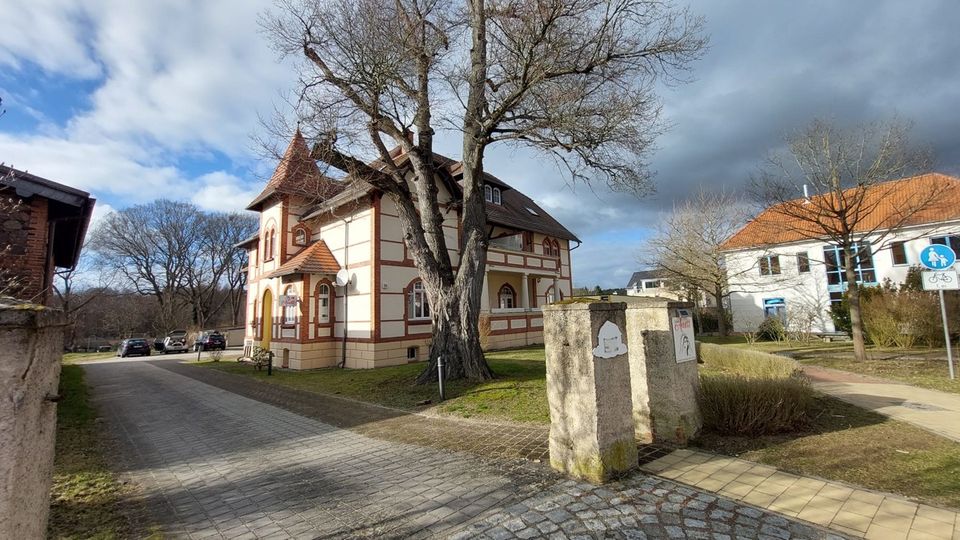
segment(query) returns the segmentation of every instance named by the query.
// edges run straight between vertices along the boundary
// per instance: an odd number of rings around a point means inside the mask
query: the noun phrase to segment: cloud
[[[887,118],[896,113],[915,122],[915,137],[937,150],[941,172],[960,173],[960,124],[955,105],[960,100],[960,34],[954,30],[960,7],[956,2],[913,2],[853,0],[841,3],[824,0],[790,3],[692,0],[692,12],[705,15],[712,47],[693,69],[693,83],[658,89],[671,130],[659,139],[652,161],[658,192],[643,200],[597,187],[568,185],[562,172],[535,152],[495,146],[488,150],[487,169],[536,200],[585,242],[574,254],[574,277],[579,284],[622,286],[648,231],[676,204],[698,189],[740,191],[767,153],[781,145],[783,136],[820,116],[846,123]],[[209,208],[239,208],[262,186],[262,176],[246,173],[258,165],[250,150],[249,135],[259,132],[257,115],[269,115],[280,93],[293,87],[295,72],[288,63],[279,62],[257,28],[257,15],[271,6],[264,0],[227,0],[144,2],[109,0],[35,0],[5,4],[2,14],[9,23],[0,35],[0,67],[8,78],[31,79],[6,106],[21,105],[40,125],[28,136],[0,133],[0,159],[63,182],[93,191],[103,204],[118,208],[171,193]],[[47,78],[86,81],[89,94],[61,125],[49,125],[56,116],[30,100],[29,86],[41,93]],[[437,140],[439,150],[455,158],[462,148],[458,136],[445,133]]]

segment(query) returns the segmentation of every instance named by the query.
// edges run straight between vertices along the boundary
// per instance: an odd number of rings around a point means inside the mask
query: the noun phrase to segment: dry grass
[[[57,414],[58,418],[55,462],[48,537],[62,539],[80,539],[143,538],[156,536],[127,517],[132,488],[121,482],[109,468],[105,445],[96,421],[96,412],[88,402],[89,395],[81,366],[65,365],[62,369],[60,392],[65,398],[58,405]]]

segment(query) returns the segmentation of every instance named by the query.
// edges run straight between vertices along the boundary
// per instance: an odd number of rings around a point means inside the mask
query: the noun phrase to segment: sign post
[[[922,272],[922,282],[924,290],[937,290],[939,295],[941,315],[943,324],[947,355],[949,374],[950,379],[955,379],[955,375],[951,342],[945,305],[944,290],[960,290],[960,283],[957,272],[951,268],[956,263],[956,255],[950,246],[933,244],[921,251],[920,258],[920,263],[931,271]]]

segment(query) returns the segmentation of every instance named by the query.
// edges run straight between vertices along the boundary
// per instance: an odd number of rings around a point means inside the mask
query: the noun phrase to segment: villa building
[[[274,351],[279,365],[293,369],[310,369],[344,364],[348,368],[372,368],[425,360],[432,334],[430,307],[416,268],[406,248],[398,211],[392,199],[365,183],[333,180],[321,174],[299,130],[294,136],[269,183],[247,208],[260,214],[259,233],[237,246],[248,250],[248,304],[246,310],[246,345],[256,344]],[[491,243],[483,283],[482,316],[489,319],[488,349],[543,343],[541,305],[569,296],[572,289],[570,248],[580,241],[532,200],[501,180],[487,173],[484,188]],[[460,196],[461,163],[436,154],[440,170],[437,181],[441,205],[449,208],[443,224],[452,262],[458,264],[459,216],[455,203]],[[336,275],[343,269],[351,280],[344,286],[336,285]],[[404,157],[395,149],[392,155],[400,162]]]
[[[831,333],[835,331],[830,312],[830,305],[841,301],[848,285],[843,266],[845,258],[840,248],[825,241],[810,240],[810,235],[801,233],[805,225],[801,223],[785,223],[784,215],[769,207],[729,239],[724,246],[726,264],[729,270],[734,331],[754,331],[766,317],[778,317],[789,325],[801,325],[816,333]],[[940,174],[925,174],[876,185],[866,193],[863,207],[873,209],[869,217],[861,221],[858,231],[864,233],[864,241],[859,252],[856,269],[857,282],[868,286],[881,284],[888,278],[895,284],[903,283],[911,266],[919,265],[919,251],[931,244],[948,244],[960,253],[960,179]],[[901,210],[923,193],[934,193],[940,192],[936,202],[912,215],[903,224],[892,231],[883,224],[903,222]]]

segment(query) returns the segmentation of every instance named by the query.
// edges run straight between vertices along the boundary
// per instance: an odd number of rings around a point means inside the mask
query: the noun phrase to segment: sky
[[[767,155],[781,146],[785,136],[816,118],[828,118],[843,126],[897,116],[914,122],[913,139],[934,149],[936,171],[960,174],[960,31],[960,2],[925,0],[917,2],[867,0],[786,2],[701,0],[690,3],[691,11],[704,17],[711,46],[693,66],[691,83],[658,89],[665,121],[670,125],[651,157],[657,192],[643,199],[567,182],[563,174],[533,152],[495,146],[488,150],[484,168],[531,196],[584,241],[572,254],[575,286],[624,287],[633,271],[643,266],[642,246],[664,214],[699,188],[740,192]],[[0,162],[91,192],[98,200],[95,220],[116,209],[162,197],[191,201],[207,209],[238,210],[256,195],[273,165],[262,156],[252,138],[263,132],[259,120],[279,107],[297,79],[291,61],[281,61],[260,32],[257,16],[271,7],[269,0],[167,0],[163,2],[132,2],[121,0],[0,0],[5,26],[0,35],[0,93],[6,113],[0,120]],[[439,140],[438,150],[455,157],[458,140]]]

